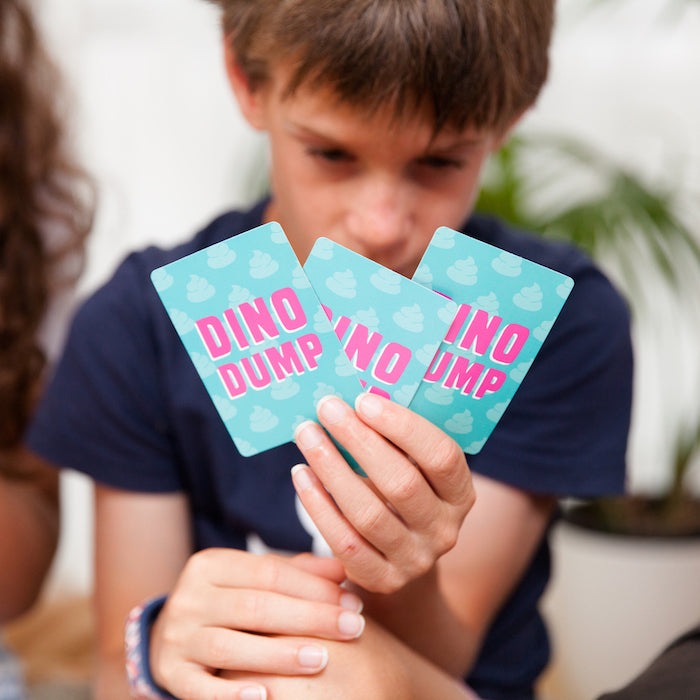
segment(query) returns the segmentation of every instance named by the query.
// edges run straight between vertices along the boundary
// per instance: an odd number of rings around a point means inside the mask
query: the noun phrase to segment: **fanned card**
[[[326,238],[318,238],[304,266],[304,270],[331,321],[337,335],[366,390],[383,395],[404,406],[408,406],[450,326],[457,310],[456,304],[405,277]]]
[[[200,377],[240,453],[249,456],[293,440],[294,428],[305,419],[316,420],[315,408],[319,398],[334,393],[352,405],[362,386],[292,249],[281,226],[272,222],[196,252],[153,271],[151,279]]]
[[[413,277],[415,281],[450,298],[459,305],[454,321],[409,407],[433,422],[454,438],[468,454],[478,453],[502,416],[544,342],[574,284],[572,279],[560,273],[445,227],[441,227],[435,233]]]

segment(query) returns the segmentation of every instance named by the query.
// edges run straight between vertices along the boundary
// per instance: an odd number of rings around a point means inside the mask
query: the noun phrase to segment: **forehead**
[[[346,138],[369,140],[379,137],[394,143],[398,137],[423,148],[449,146],[456,144],[481,144],[491,138],[493,130],[467,126],[461,129],[446,126],[436,133],[434,117],[429,106],[399,109],[391,102],[372,108],[343,99],[330,84],[317,81],[307,81],[293,91],[288,90],[289,70],[282,65],[272,71],[266,89],[270,107],[278,111],[280,119],[287,129],[291,129],[298,133],[321,136],[340,141]]]

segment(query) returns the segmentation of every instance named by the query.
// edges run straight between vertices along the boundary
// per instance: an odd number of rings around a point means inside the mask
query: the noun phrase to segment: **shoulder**
[[[590,258],[579,249],[567,242],[546,238],[529,231],[512,227],[495,218],[476,214],[470,218],[463,229],[464,233],[521,257],[568,275],[574,279],[589,270],[597,270],[596,266]]]
[[[552,332],[555,338],[574,330],[581,331],[584,327],[590,330],[598,329],[605,333],[618,329],[624,336],[628,333],[629,315],[627,304],[619,292],[596,264],[584,252],[567,242],[548,239],[530,232],[510,227],[496,219],[475,214],[467,223],[464,229],[465,233],[518,256],[565,274],[573,279],[574,287]]]
[[[628,308],[623,298],[603,273],[588,256],[569,244],[544,239],[528,233],[511,229],[492,219],[474,217],[463,231],[488,243],[567,275],[574,280],[574,287],[544,343],[502,419],[481,453],[470,460],[471,466],[488,475],[523,489],[560,495],[585,496],[617,492],[623,487],[626,443],[630,420],[633,365]]]

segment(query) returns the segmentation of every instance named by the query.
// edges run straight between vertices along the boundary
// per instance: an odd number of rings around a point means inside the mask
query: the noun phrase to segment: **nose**
[[[376,178],[365,183],[355,195],[352,204],[348,223],[351,235],[358,237],[371,247],[385,248],[394,245],[408,234],[410,219],[410,194],[400,182],[383,178]]]

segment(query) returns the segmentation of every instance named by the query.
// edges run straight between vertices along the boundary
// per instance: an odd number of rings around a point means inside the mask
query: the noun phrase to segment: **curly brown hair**
[[[9,453],[19,445],[39,391],[46,359],[37,337],[51,297],[58,290],[73,283],[82,268],[86,237],[92,225],[94,206],[94,193],[91,181],[69,156],[66,134],[58,99],[58,71],[46,53],[26,0],[1,0],[0,5],[0,472],[9,470]]]

